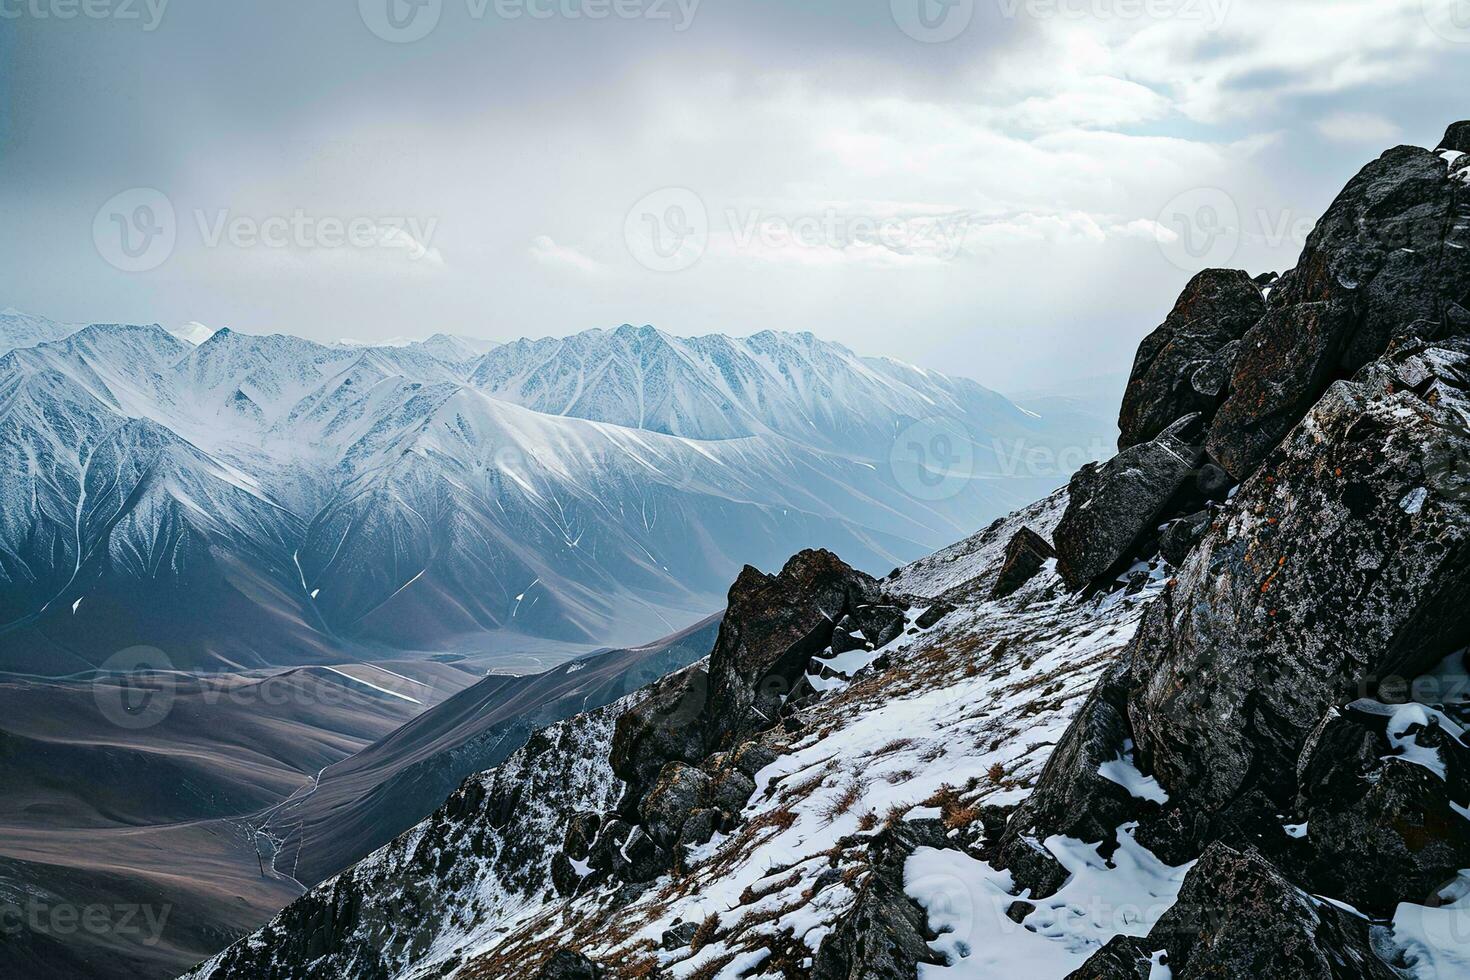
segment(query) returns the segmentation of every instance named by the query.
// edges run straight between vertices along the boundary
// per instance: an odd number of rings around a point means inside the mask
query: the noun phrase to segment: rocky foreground
[[[1456,124],[1436,151],[1400,146],[1371,163],[1342,191],[1309,239],[1298,266],[1278,279],[1210,269],[1191,282],[1166,321],[1142,343],[1123,408],[1119,456],[1081,471],[1067,489],[879,582],[821,551],[799,554],[776,576],[747,569],[731,589],[729,610],[709,659],[613,705],[547,728],[502,767],[472,778],[427,822],[288,908],[269,926],[197,970],[202,978],[896,978],[1470,978],[1470,406],[1470,123]]]

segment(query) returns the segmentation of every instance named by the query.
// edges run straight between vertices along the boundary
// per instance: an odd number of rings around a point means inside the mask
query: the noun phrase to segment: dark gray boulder
[[[1171,565],[1177,567],[1181,566],[1208,530],[1212,517],[1209,511],[1200,511],[1169,522],[1160,536],[1160,555]]]
[[[956,607],[948,602],[938,601],[926,608],[915,620],[915,626],[922,630],[930,628],[954,611]],[[1050,545],[1046,546],[1050,551]]]
[[[670,951],[681,949],[690,945],[699,928],[698,924],[693,922],[682,922],[672,926],[661,934],[660,944],[663,949]]]
[[[729,760],[736,768],[748,776],[753,777],[761,770],[775,762],[779,755],[761,742],[752,740],[742,744],[730,754]]]
[[[1376,956],[1371,945],[1367,922],[1311,896],[1290,883],[1271,863],[1254,850],[1239,851],[1217,843],[1208,848],[1186,877],[1177,902],[1156,924],[1143,945],[1167,951],[1167,963],[1175,980],[1390,980],[1399,976]]]
[[[1238,270],[1207,269],[1192,277],[1164,322],[1140,344],[1121,407],[1119,449],[1124,449],[1152,439],[1180,417],[1200,412],[1208,422],[1224,399],[1237,347],[1232,346],[1267,310],[1261,289],[1246,273]]]
[[[1116,830],[1123,823],[1157,810],[1157,805],[1134,798],[1126,788],[1100,774],[1101,766],[1127,756],[1131,740],[1126,703],[1132,682],[1129,662],[1125,656],[1116,662],[1089,695],[1048,760],[1034,792],[1010,816],[994,852],[998,866],[1010,870],[1017,883],[1041,898],[1052,894],[1067,880],[1068,872],[1037,842],[1056,833],[1091,843],[1115,840]]]
[[[636,817],[638,804],[656,780],[666,764],[672,761],[696,763],[704,757],[705,728],[708,697],[708,673],[702,668],[692,668],[656,682],[650,689],[648,697],[622,714],[616,722],[610,760],[614,773],[627,784],[622,810],[624,817]]]
[[[870,647],[875,649],[886,645],[901,634],[906,624],[906,605],[895,602],[881,602],[858,605],[851,614],[851,618],[858,624],[862,636]]]
[[[694,810],[684,822],[675,845],[676,852],[681,853],[689,848],[707,843],[721,827],[724,818],[721,812],[712,808]]]
[[[782,702],[805,672],[811,657],[830,646],[837,623],[849,614],[867,639],[873,643],[893,620],[892,611],[897,610],[898,631],[902,629],[902,610],[883,593],[877,580],[853,569],[830,552],[809,550],[795,555],[777,575],[767,575],[747,565],[729,592],[727,610],[710,661],[710,694],[704,733],[706,752],[722,750],[772,726],[778,718]]]
[[[1465,153],[1470,153],[1470,121],[1459,121],[1450,125],[1438,146],[1439,151],[1453,151]]]
[[[1012,595],[1039,573],[1047,561],[1057,556],[1056,552],[1050,543],[1028,527],[1023,526],[1013,536],[1006,548],[1001,568],[991,592],[992,599],[1000,599]]]
[[[680,762],[670,762],[662,770],[657,781],[639,804],[639,816],[649,835],[662,847],[670,848],[678,841],[680,832],[691,813],[708,799],[712,779],[701,770]]]
[[[836,624],[830,644],[833,654],[840,654],[856,650],[863,650],[868,648],[868,641],[863,635],[858,625],[853,619],[851,615],[846,615]]]
[[[1365,913],[1390,918],[1400,898],[1420,899],[1470,865],[1470,821],[1453,807],[1470,803],[1470,750],[1438,724],[1438,717],[1427,713],[1429,726],[1409,725],[1403,735],[1414,741],[1416,755],[1437,760],[1442,772],[1402,757],[1385,734],[1387,718],[1352,709],[1331,712],[1310,740],[1300,765],[1298,812],[1307,829],[1312,856],[1309,872],[1312,889],[1343,899]]]
[[[1114,937],[1088,959],[1082,967],[1067,975],[1066,980],[1149,980],[1153,972],[1152,955],[1147,942],[1134,937],[1120,935]]]
[[[559,949],[552,954],[534,974],[534,980],[601,980],[606,973],[599,966],[582,954],[568,949]]]
[[[870,871],[863,879],[851,908],[841,916],[830,933],[820,942],[811,972],[811,980],[911,980],[918,975],[918,964],[944,965],[944,958],[928,945],[935,937],[928,927],[926,912],[904,893],[904,863],[918,846],[949,847],[940,824],[915,821],[881,831],[869,844],[867,863]]]
[[[1108,573],[1122,570],[1118,567],[1139,550],[1140,539],[1152,536],[1181,488],[1192,479],[1203,454],[1197,445],[1199,416],[1189,416],[1172,424],[1154,440],[1130,447],[1105,463],[1090,463],[1075,474],[1069,485],[1069,504],[1053,535],[1059,570],[1068,588],[1075,591],[1088,587]]]
[[[743,809],[755,791],[756,785],[753,778],[731,764],[715,772],[709,783],[708,798],[710,805],[723,812],[738,815]]]
[[[1470,222],[1466,221],[1470,187],[1449,175],[1447,164],[1435,152],[1401,145],[1368,165],[1345,187],[1310,234],[1298,264],[1273,287],[1267,314],[1242,338],[1227,398],[1213,422],[1207,447],[1211,456],[1238,478],[1250,474],[1333,382],[1349,375],[1386,351],[1390,342],[1418,320],[1434,324],[1442,335],[1464,332],[1470,321]],[[1465,125],[1456,123],[1447,138],[1460,142]]]

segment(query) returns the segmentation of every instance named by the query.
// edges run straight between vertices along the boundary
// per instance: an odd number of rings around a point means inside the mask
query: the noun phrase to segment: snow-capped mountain
[[[863,358],[806,334],[676,339],[649,327],[591,331],[565,340],[520,341],[477,355],[469,343],[443,335],[405,346],[354,347],[220,329],[196,346],[156,326],[98,324],[0,357],[0,488],[5,502],[0,557],[0,667],[39,672],[83,670],[128,645],[160,646],[181,665],[262,665],[310,660],[362,643],[412,650],[490,650],[504,633],[591,645],[630,644],[683,627],[719,608],[731,573],[808,545],[838,548],[860,567],[879,572],[930,550],[1061,482],[1065,472],[1007,473],[999,446],[1062,446],[1084,442],[1075,419],[1040,419],[980,386],[886,360]],[[917,493],[890,461],[905,425],[938,416],[965,433],[964,469],[943,494]]]
[[[23,312],[13,308],[8,308],[0,312],[0,356],[18,348],[28,347],[49,341],[62,339],[83,325],[59,323],[40,316]]]
[[[595,330],[562,339],[524,340],[502,346],[480,359],[469,380],[482,390],[542,412],[583,418],[698,439],[722,439],[776,433],[809,445],[865,455],[878,446],[885,454],[900,422],[935,417],[963,419],[984,434],[997,436],[1034,430],[1026,415],[997,393],[964,379],[953,379],[884,358],[861,358],[840,345],[821,341],[809,333],[788,334],[766,331],[744,339],[718,335],[680,339],[652,328],[625,325],[613,331]]]

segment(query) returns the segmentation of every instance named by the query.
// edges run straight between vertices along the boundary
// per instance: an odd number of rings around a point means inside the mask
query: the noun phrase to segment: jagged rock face
[[[1132,553],[1139,538],[1156,528],[1171,501],[1193,475],[1201,460],[1201,450],[1189,441],[1197,431],[1199,416],[1188,416],[1175,422],[1151,441],[1128,448],[1106,463],[1085,465],[1069,482],[1069,505],[1053,536],[1059,571],[1070,590],[1084,589]]]
[[[1338,196],[1309,237],[1297,267],[1282,277],[1271,293],[1269,311],[1242,339],[1227,398],[1212,426],[1207,448],[1211,456],[1238,478],[1250,474],[1335,379],[1346,377],[1385,351],[1392,339],[1420,320],[1441,336],[1470,332],[1470,188],[1448,174],[1448,164],[1434,152],[1401,145],[1365,167]],[[1458,140],[1460,131],[1453,127],[1448,139]]]
[[[950,846],[938,821],[918,821],[881,832],[870,844],[868,861],[870,869],[852,909],[820,944],[810,975],[812,980],[911,980],[918,975],[918,964],[944,965],[944,958],[931,949],[925,913],[904,893],[904,861],[921,845],[943,848]]]
[[[705,730],[705,744],[709,752],[727,748],[776,723],[781,703],[804,673],[810,658],[830,645],[836,625],[849,612],[865,632],[903,629],[902,609],[882,593],[878,581],[853,569],[830,552],[809,550],[794,556],[776,576],[746,566],[730,591],[726,616],[710,660],[710,694]],[[881,636],[868,637],[876,646]]]
[[[1131,679],[1130,662],[1127,656],[1121,657],[1091,692],[1046,765],[1035,792],[1012,815],[997,848],[997,864],[1007,868],[1037,896],[1050,896],[1064,883],[1069,873],[1036,842],[1055,833],[1089,842],[1112,838],[1120,825],[1139,816],[1140,804],[1124,787],[1100,774],[1104,765],[1125,757],[1128,750],[1127,699]]]
[[[1140,344],[1120,412],[1120,450],[1149,441],[1176,420],[1188,414],[1200,413],[1208,420],[1223,402],[1239,340],[1267,311],[1263,293],[1247,273],[1237,270],[1209,269],[1198,273],[1187,285],[1166,320]]]
[[[832,645],[837,651],[880,647],[895,639],[904,629],[906,604],[884,593],[876,580],[852,568],[827,551],[806,551],[794,556],[776,576],[746,567],[730,590],[727,610],[710,660],[708,674],[695,670],[658,684],[640,706],[624,713],[617,721],[610,760],[612,771],[626,783],[617,827],[603,828],[593,866],[633,881],[645,881],[671,866],[688,847],[707,842],[717,828],[730,825],[756,787],[751,777],[759,766],[763,750],[748,745],[749,737],[773,727],[781,718],[782,706],[803,679],[813,656]],[[638,843],[641,857],[629,859],[625,844]],[[565,865],[558,877],[568,881]]]
[[[1470,121],[1460,121],[1450,125],[1439,145],[1438,149],[1466,153],[1470,153]]]
[[[1068,975],[1064,980],[1148,980],[1153,974],[1153,964],[1147,942],[1133,937],[1120,935],[1114,937],[1087,960],[1082,967]]]
[[[1470,749],[1442,726],[1440,717],[1414,709],[1429,724],[1406,724],[1400,736],[1434,752],[1429,765],[1396,756],[1398,749],[1386,735],[1390,718],[1351,708],[1330,713],[1310,740],[1298,768],[1300,788],[1298,810],[1308,832],[1313,856],[1309,872],[1313,885],[1339,897],[1366,913],[1391,918],[1400,896],[1420,900],[1470,864],[1470,827],[1453,805],[1470,803]],[[1430,766],[1442,765],[1442,776]]]
[[[634,809],[669,762],[698,763],[712,752],[730,748],[776,723],[783,700],[803,676],[811,657],[835,642],[852,649],[866,642],[878,647],[895,638],[904,626],[904,604],[885,595],[876,580],[853,569],[830,552],[809,550],[796,554],[776,576],[746,566],[729,591],[727,611],[710,658],[708,675],[698,671],[659,684],[645,704],[618,719],[611,762],[615,773],[629,785],[627,801]]]
[[[629,815],[636,813],[637,804],[656,780],[667,763],[675,761],[693,763],[703,758],[705,712],[708,699],[708,673],[705,669],[695,668],[656,682],[643,703],[623,713],[617,719],[610,759],[612,771],[629,786],[624,798],[631,809],[624,809]]]
[[[995,599],[1001,599],[1013,594],[1034,577],[1042,568],[1047,560],[1056,557],[1056,552],[1052,545],[1028,527],[1021,527],[1007,545],[1001,570],[995,581],[991,595]]]
[[[1144,945],[1167,950],[1167,964],[1177,980],[1390,980],[1396,976],[1372,951],[1366,922],[1323,901],[1316,900],[1291,884],[1261,854],[1212,844],[1188,875],[1175,905],[1156,923]]]
[[[534,980],[600,980],[606,973],[585,956],[570,950],[561,949],[555,952],[535,974]]]
[[[1290,801],[1297,753],[1328,707],[1351,699],[1352,692],[1389,674],[1417,675],[1468,639],[1463,597],[1470,593],[1470,509],[1462,496],[1442,493],[1437,471],[1464,471],[1470,452],[1461,414],[1470,358],[1470,343],[1407,354],[1365,373],[1359,381],[1338,383],[1241,491],[1226,516],[1181,570],[1176,589],[1147,614],[1132,650],[1141,685],[1129,700],[1129,719],[1143,760],[1175,799],[1205,814],[1218,814],[1250,788],[1283,805]],[[1399,376],[1427,373],[1416,394]]]
[[[1200,511],[1171,521],[1160,535],[1160,555],[1170,564],[1176,567],[1181,566],[1202,538],[1211,521],[1210,511]]]

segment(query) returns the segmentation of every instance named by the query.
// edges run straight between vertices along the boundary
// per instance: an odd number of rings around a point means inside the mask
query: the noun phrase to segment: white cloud
[[[588,275],[603,276],[607,270],[602,264],[571,247],[557,244],[550,236],[540,235],[531,240],[529,253],[537,262],[554,267],[569,268]]]

